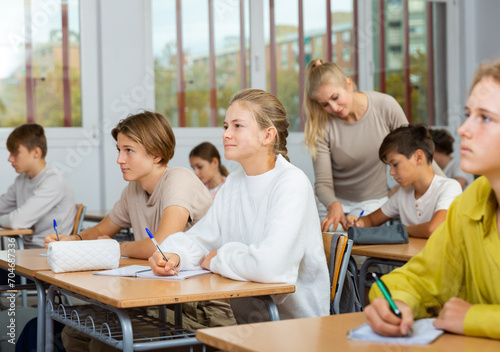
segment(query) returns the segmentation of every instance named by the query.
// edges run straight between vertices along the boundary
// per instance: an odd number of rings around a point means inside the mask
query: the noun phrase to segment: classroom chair
[[[330,314],[339,314],[340,310],[339,308],[341,296],[348,270],[350,255],[353,243],[353,241],[348,239],[347,236],[337,233],[329,233],[323,232],[323,242],[330,278],[331,291],[330,304]]]
[[[84,219],[86,211],[86,207],[82,204],[76,204],[76,208],[77,212],[76,214],[75,221],[72,233],[71,235],[75,235],[81,232]]]

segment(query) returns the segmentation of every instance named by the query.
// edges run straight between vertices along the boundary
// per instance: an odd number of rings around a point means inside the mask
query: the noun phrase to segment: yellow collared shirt
[[[404,301],[412,308],[416,319],[432,316],[440,311],[445,303],[452,297],[458,297],[472,304],[465,317],[464,330],[466,335],[487,337],[500,339],[500,242],[496,214],[497,200],[489,182],[485,177],[480,177],[466,189],[464,193],[456,198],[450,207],[445,222],[436,229],[422,251],[405,265],[384,276],[383,280],[391,292],[393,299]],[[370,292],[370,300],[383,295],[374,284]]]

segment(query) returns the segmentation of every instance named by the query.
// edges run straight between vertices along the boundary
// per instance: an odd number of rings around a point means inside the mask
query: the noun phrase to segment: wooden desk
[[[0,267],[7,269],[10,267],[10,263],[13,259],[15,263],[14,273],[34,281],[36,286],[38,307],[37,308],[38,321],[37,328],[37,351],[44,351],[45,343],[45,288],[43,282],[34,277],[38,271],[46,271],[51,272],[47,261],[47,257],[40,254],[46,254],[47,250],[43,248],[41,249],[30,249],[10,251],[6,250],[0,252]],[[131,265],[147,265],[147,261],[138,259],[126,258],[120,259],[120,266]],[[27,293],[23,292],[24,296]]]
[[[409,243],[405,244],[377,245],[354,245],[351,251],[351,255],[359,255],[368,256],[369,258],[364,261],[360,269],[359,276],[359,291],[361,303],[365,307],[366,287],[366,275],[369,267],[375,264],[384,264],[396,266],[402,266],[414,256],[420,252],[425,246],[427,239],[409,237]]]
[[[216,274],[208,274],[179,281],[141,278],[94,275],[90,272],[61,273],[56,274],[51,271],[37,272],[36,277],[41,280],[67,290],[95,300],[117,308],[127,308],[201,301],[289,293],[295,292],[295,286],[287,284],[264,284],[253,282],[231,280]]]
[[[109,212],[110,211],[104,210],[91,210],[86,212],[84,217],[84,221],[98,223],[102,221],[106,216]],[[115,239],[119,241],[119,242],[128,241],[134,241],[134,238],[130,228],[123,228],[118,234],[113,237]]]
[[[29,229],[19,229],[1,228],[0,226],[0,236],[10,236],[25,235],[29,235],[33,234],[33,230]]]
[[[20,275],[24,280],[21,281],[21,285],[26,283],[26,277],[34,281],[36,286],[38,306],[37,311],[38,317],[41,317],[37,327],[37,351],[44,351],[45,331],[44,327],[45,301],[45,290],[42,282],[34,278],[36,273],[38,270],[50,270],[46,257],[39,255],[46,252],[46,249],[28,249],[26,250],[15,250],[11,251],[7,250],[0,251],[0,267],[1,267],[7,270],[11,268],[10,263],[15,263],[14,273]],[[23,305],[27,307],[27,297],[26,290],[23,290]],[[12,289],[16,289],[20,287],[13,286]]]
[[[11,236],[15,237],[16,240],[18,245],[18,249],[24,249],[24,244],[22,240],[22,235],[29,235],[33,234],[33,230],[31,229],[16,229],[4,228],[0,227],[0,237],[3,236]],[[2,242],[2,249],[3,247],[3,240]]]
[[[231,280],[216,274],[209,274],[178,281],[155,279],[124,277],[115,277],[94,275],[90,272],[63,273],[57,274],[50,271],[41,271],[36,273],[36,279],[52,284],[47,294],[47,302],[52,302],[55,291],[60,291],[88,301],[102,311],[109,311],[115,313],[121,329],[122,336],[114,341],[97,332],[99,323],[102,328],[105,324],[96,321],[96,327],[92,332],[82,327],[83,323],[71,326],[80,330],[106,343],[110,343],[126,351],[131,351],[138,346],[133,339],[132,319],[127,308],[174,304],[179,305],[180,303],[246,297],[264,296],[295,292],[295,286],[287,284],[265,284]],[[191,337],[177,334],[177,340],[168,341],[152,342],[154,348],[159,348],[190,345],[199,343],[191,332]],[[67,324],[72,324],[69,320],[74,318],[73,313],[64,315],[54,311],[46,314],[46,331],[51,331],[53,318]],[[276,306],[270,297],[264,299],[269,310],[271,318],[279,317]],[[46,348],[50,352],[52,345],[51,336],[47,333]],[[149,348],[142,343],[141,350]],[[82,318],[86,325],[88,317]],[[47,311],[51,310],[48,305]]]
[[[104,210],[88,210],[85,212],[84,221],[97,222],[98,222],[102,221],[109,212],[110,211]]]
[[[24,245],[22,235],[29,235],[33,234],[33,229],[19,229],[1,228],[0,226],[0,235],[2,243],[1,244],[1,248],[13,250],[15,248],[11,248],[13,244],[9,244],[4,248],[4,244],[5,244],[3,236],[12,236],[17,243],[17,250],[24,250]],[[21,295],[22,299],[22,305],[26,307],[27,305],[27,294],[25,290],[23,290]],[[24,285],[26,284],[26,276],[21,275],[21,284]],[[9,267],[8,262],[5,268],[8,269]],[[7,253],[6,258],[7,260]]]
[[[352,248],[351,254],[360,255],[377,258],[387,259],[406,262],[422,250],[427,242],[427,239],[409,237],[409,243],[405,244],[377,245],[354,245]]]
[[[259,323],[226,327],[221,327],[197,330],[196,336],[201,342],[225,351],[234,352],[273,352],[277,351],[298,352],[306,351],[311,352],[349,351],[364,352],[387,351],[410,352],[479,351],[483,352],[500,351],[500,341],[494,340],[461,336],[446,333],[429,345],[413,345],[391,344],[350,340],[346,337],[348,331],[360,325],[366,321],[364,313],[351,313],[315,318],[298,319]]]
[[[46,256],[42,256],[39,254],[45,254],[47,249],[33,249],[17,250],[10,255],[15,257],[16,270],[18,273],[26,275],[32,278],[35,276],[36,271],[45,270],[50,270],[50,267],[48,265]],[[7,268],[9,267],[9,250],[4,250],[0,252],[0,267]]]

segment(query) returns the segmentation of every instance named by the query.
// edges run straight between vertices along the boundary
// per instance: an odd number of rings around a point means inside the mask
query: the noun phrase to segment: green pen
[[[392,299],[391,295],[388,289],[383,282],[383,281],[378,278],[376,274],[372,272],[373,273],[371,273],[376,282],[384,297],[388,302],[392,311],[395,315],[401,319],[402,317],[401,313]]]

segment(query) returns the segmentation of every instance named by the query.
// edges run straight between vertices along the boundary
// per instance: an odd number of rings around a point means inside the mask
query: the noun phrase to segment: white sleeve
[[[446,178],[442,185],[440,187],[440,191],[437,201],[436,199],[436,204],[435,211],[442,210],[448,210],[451,204],[456,197],[462,193],[462,189],[460,183],[454,179]]]
[[[267,215],[266,219],[252,219],[256,221],[265,221],[264,228],[264,233],[260,242],[248,245],[240,242],[229,242],[222,245],[217,254],[211,261],[211,270],[224,276],[237,280],[247,280],[266,283],[275,282],[286,282],[292,284],[296,283],[301,262],[304,256],[305,249],[313,235],[320,236],[319,219],[316,211],[316,216],[310,216],[312,213],[309,208],[314,207],[314,198],[311,185],[306,176],[300,172],[288,172],[271,188],[268,204]]]
[[[186,232],[178,232],[167,237],[160,245],[161,249],[165,252],[178,254],[181,260],[179,270],[188,270],[199,269],[201,263],[211,250],[217,250],[221,245],[221,238],[218,214],[221,212],[223,187],[219,191],[217,196],[214,202],[205,215],[205,216]]]
[[[392,197],[385,203],[382,205],[381,210],[384,214],[385,215],[390,218],[396,218],[400,216],[399,206],[401,193],[402,195],[401,189],[400,189],[395,193],[394,193]]]
[[[33,196],[28,199],[24,204],[7,214],[0,216],[0,226],[12,228],[30,228],[40,219],[50,212],[61,200],[64,196],[58,177],[55,175],[48,177],[40,183],[39,187],[35,189]]]

